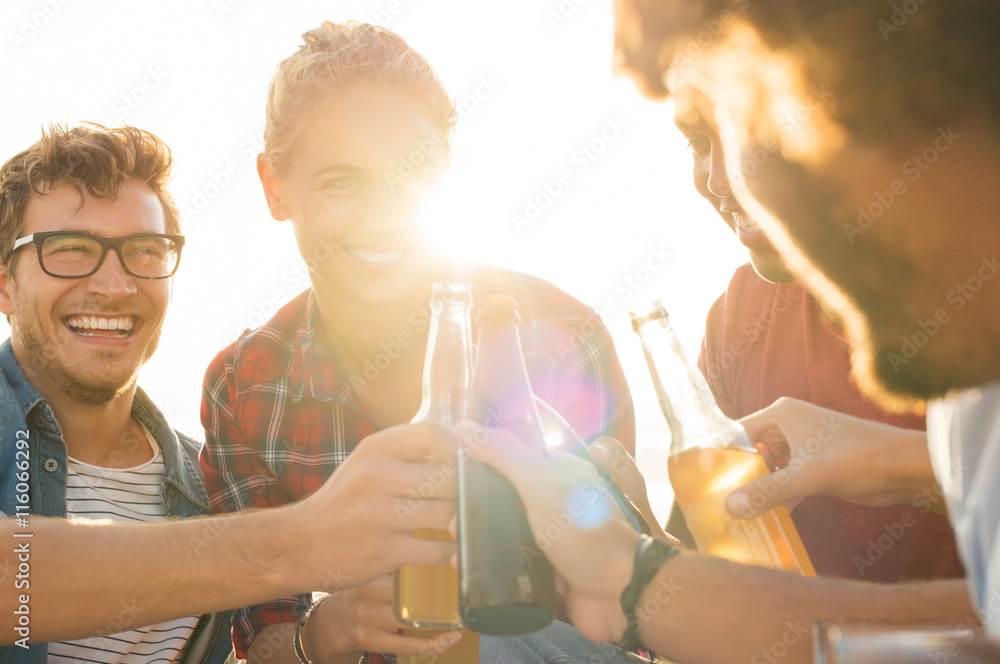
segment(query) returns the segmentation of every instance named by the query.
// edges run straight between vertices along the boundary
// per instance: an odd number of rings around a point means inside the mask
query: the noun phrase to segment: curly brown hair
[[[133,127],[107,128],[97,124],[89,124],[71,128],[64,125],[53,125],[43,131],[41,138],[30,147],[11,158],[0,169],[0,264],[8,267],[13,255],[13,245],[20,233],[26,206],[33,196],[43,196],[53,188],[67,183],[80,193],[81,207],[85,196],[112,200],[118,197],[122,186],[133,179],[145,182],[159,198],[163,208],[167,233],[180,233],[179,212],[172,196],[166,188],[171,176],[172,160],[171,151],[163,141],[152,133]]]
[[[808,85],[830,85],[835,102],[829,105],[833,119],[850,130],[855,139],[869,143],[916,131],[933,131],[961,117],[976,114],[996,120],[1000,115],[1000,3],[995,0],[951,0],[942,3],[923,0],[616,0],[615,60],[618,68],[632,75],[646,94],[657,99],[671,93],[665,80],[670,67],[691,52],[710,52],[723,28],[739,20],[752,26],[771,50],[792,54],[799,62]]]

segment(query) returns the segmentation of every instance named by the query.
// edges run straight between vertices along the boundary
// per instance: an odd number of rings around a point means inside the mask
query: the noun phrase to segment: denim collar
[[[141,388],[136,388],[130,415],[146,427],[161,449],[165,466],[161,496],[168,516],[190,516],[196,513],[210,514],[207,492],[197,460],[200,444],[176,432],[170,427],[162,413]],[[13,352],[9,338],[0,347],[0,369],[21,411],[25,422],[33,422],[37,418],[45,418],[61,439],[61,430],[42,396],[35,387],[28,382]],[[184,507],[179,506],[184,502],[192,504]]]

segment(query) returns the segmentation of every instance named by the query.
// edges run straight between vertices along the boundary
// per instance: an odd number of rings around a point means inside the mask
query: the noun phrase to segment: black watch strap
[[[638,635],[640,625],[635,613],[642,592],[654,578],[662,566],[667,560],[681,551],[668,542],[645,535],[641,535],[637,545],[633,573],[630,581],[621,594],[620,603],[627,619],[627,627],[619,644],[623,649],[631,651],[640,646]]]

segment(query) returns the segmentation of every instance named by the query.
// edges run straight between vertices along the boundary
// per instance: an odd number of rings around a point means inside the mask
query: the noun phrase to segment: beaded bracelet
[[[301,617],[296,625],[293,635],[293,646],[295,654],[301,664],[313,664],[304,651],[301,640],[301,632],[315,609],[331,595],[325,595],[311,604],[311,605]]]
[[[631,651],[641,646],[638,636],[639,626],[635,610],[642,592],[654,578],[661,567],[667,560],[681,551],[666,541],[645,535],[641,535],[637,545],[633,573],[630,581],[621,594],[620,603],[627,619],[627,627],[619,644],[622,649]]]

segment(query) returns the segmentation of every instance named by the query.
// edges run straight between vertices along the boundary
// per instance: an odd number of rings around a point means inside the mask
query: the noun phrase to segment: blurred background
[[[451,254],[532,273],[550,281],[599,311],[612,333],[635,399],[639,433],[638,462],[648,481],[655,511],[665,521],[671,496],[665,468],[668,433],[627,311],[658,297],[663,300],[690,354],[697,355],[706,313],[746,254],[730,231],[691,185],[691,161],[685,140],[673,126],[671,104],[645,100],[627,78],[612,73],[613,18],[610,0],[508,0],[499,4],[455,0],[339,0],[335,2],[244,0],[7,0],[0,4],[0,67],[6,81],[0,151],[4,160],[36,141],[44,124],[94,120],[109,125],[132,124],[156,133],[172,147],[175,159],[174,195],[181,207],[187,244],[160,348],[139,379],[176,427],[201,439],[199,409],[202,375],[210,359],[245,328],[258,326],[309,284],[289,225],[273,221],[267,211],[254,166],[262,141],[267,82],[276,63],[297,48],[302,33],[325,20],[366,20],[395,30],[432,63],[458,106],[460,119],[454,142],[454,165],[431,230],[435,244]],[[0,340],[9,335],[6,323],[0,319]]]

